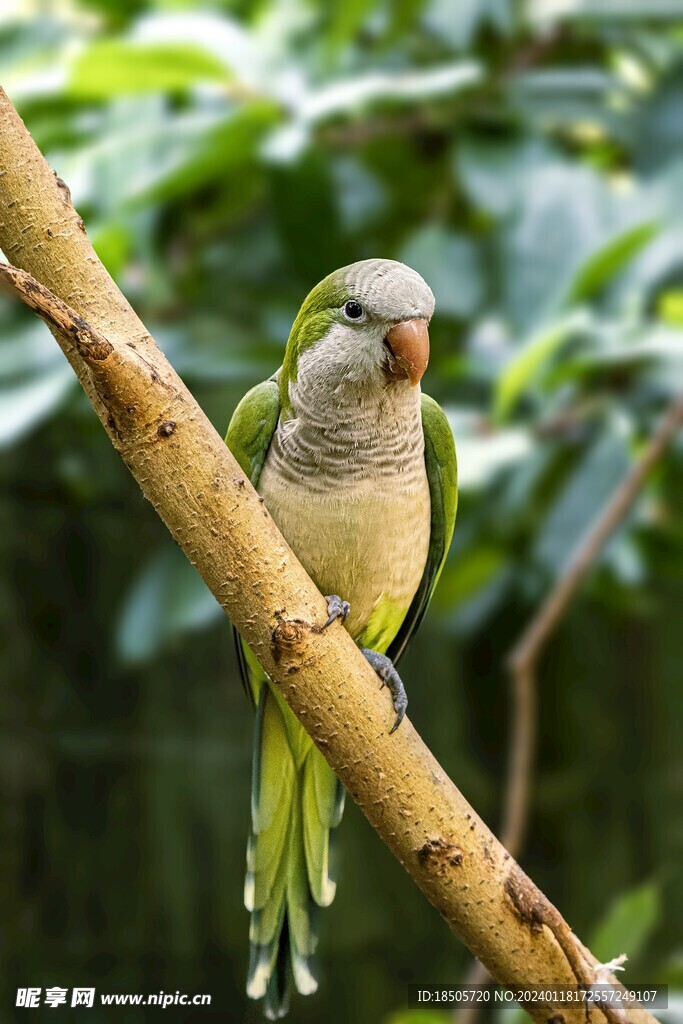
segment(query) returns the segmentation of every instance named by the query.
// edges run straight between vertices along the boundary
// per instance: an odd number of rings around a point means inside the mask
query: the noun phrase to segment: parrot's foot
[[[350,611],[350,603],[342,600],[338,595],[330,595],[325,598],[327,602],[328,620],[322,628],[324,630],[328,628],[336,619],[340,618],[343,623],[346,619]]]
[[[377,673],[382,681],[381,690],[386,684],[391,692],[393,706],[397,716],[390,734],[397,729],[404,717],[408,703],[407,697],[403,683],[391,660],[385,655],[366,648],[360,648],[361,652],[372,667]]]

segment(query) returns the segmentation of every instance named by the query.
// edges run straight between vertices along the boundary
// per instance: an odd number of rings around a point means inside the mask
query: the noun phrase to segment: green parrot
[[[395,665],[421,621],[436,584],[452,538],[457,504],[457,476],[454,440],[444,412],[419,387],[429,356],[428,325],[434,310],[434,295],[420,275],[400,262],[373,258],[339,269],[320,282],[306,298],[294,322],[280,370],[243,397],[230,422],[225,441],[295,553],[329,603],[326,628],[339,618],[391,694],[395,711],[394,732],[406,712],[407,698]],[[256,710],[251,811],[252,824],[247,853],[245,905],[251,912],[248,996],[265,999],[265,1015],[274,1020],[287,1012],[291,975],[301,995],[317,990],[311,960],[317,943],[313,911],[331,904],[336,891],[328,869],[330,832],[341,820],[345,790],[244,641],[235,634],[242,677]]]

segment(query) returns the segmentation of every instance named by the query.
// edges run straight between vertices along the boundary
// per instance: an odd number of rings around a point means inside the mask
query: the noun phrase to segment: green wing
[[[280,410],[279,391],[276,374],[272,378],[256,386],[247,393],[236,408],[229,425],[225,439],[226,444],[253,485],[257,485],[271,441],[277,426]]]
[[[403,653],[409,640],[420,625],[440,575],[453,535],[457,506],[457,467],[455,447],[451,428],[443,411],[433,399],[423,393],[421,403],[421,414],[425,445],[425,462],[430,492],[431,506],[431,523],[430,542],[425,569],[418,589],[399,631],[388,650],[388,655],[395,665]]]
[[[243,397],[232,416],[225,438],[226,444],[253,486],[257,486],[270,444],[278,423],[280,408],[279,389],[276,375],[255,386]],[[258,666],[258,681],[252,682],[244,648],[238,633],[234,630],[235,647],[242,680],[246,692],[255,707],[257,702],[257,690],[264,675]]]

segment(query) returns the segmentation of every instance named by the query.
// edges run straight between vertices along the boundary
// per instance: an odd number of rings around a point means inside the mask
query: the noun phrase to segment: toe
[[[327,604],[328,618],[322,629],[324,631],[336,620],[340,618],[343,623],[345,621],[350,611],[350,602],[344,601],[337,595],[330,595],[326,597]]]
[[[407,707],[407,701],[403,702],[396,702],[394,706],[395,711],[397,712],[394,724],[390,731],[390,735],[393,734],[401,723],[405,715]]]

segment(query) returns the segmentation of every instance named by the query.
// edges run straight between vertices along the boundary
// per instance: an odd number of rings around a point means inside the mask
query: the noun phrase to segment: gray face
[[[330,279],[342,305],[335,310],[335,318],[325,336],[301,354],[299,361],[299,383],[306,381],[328,391],[347,383],[371,391],[384,391],[390,378],[391,351],[387,346],[387,333],[398,323],[414,320],[429,322],[434,311],[435,300],[430,288],[419,274],[404,264],[392,260],[373,259],[358,262],[334,272]],[[356,303],[362,314],[352,316],[347,313],[349,300]],[[409,385],[400,380],[397,385],[401,390]],[[358,307],[350,311],[358,314]]]
[[[417,318],[429,321],[433,315],[435,302],[432,291],[421,276],[409,267],[396,261],[379,259],[371,259],[358,262],[340,270],[339,275],[343,275],[350,295],[357,299],[365,309],[367,317],[391,324],[399,321]]]

